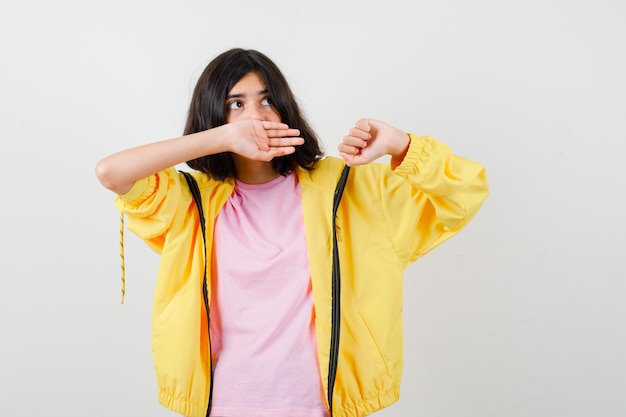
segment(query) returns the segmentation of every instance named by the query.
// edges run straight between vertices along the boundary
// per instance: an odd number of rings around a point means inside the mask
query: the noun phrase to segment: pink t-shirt
[[[211,304],[211,341],[215,368],[211,416],[230,417],[327,417],[317,357],[312,290],[301,202],[301,190],[296,175],[291,174],[285,177],[281,176],[265,184],[251,185],[237,181],[235,190],[216,219],[214,241],[216,267]]]

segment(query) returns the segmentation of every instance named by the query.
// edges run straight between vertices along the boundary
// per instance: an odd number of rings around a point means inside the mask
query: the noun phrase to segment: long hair
[[[235,84],[249,72],[258,72],[263,79],[272,101],[272,105],[280,116],[281,121],[289,126],[300,130],[300,136],[304,138],[304,144],[297,146],[295,153],[275,158],[271,161],[274,170],[284,176],[298,166],[311,170],[323,154],[318,138],[301,111],[297,102],[285,78],[277,66],[265,55],[257,51],[234,48],[221,53],[209,63],[201,75],[194,90],[184,131],[185,135],[202,131],[226,124],[226,97]],[[217,154],[205,156],[186,162],[191,168],[205,173],[217,180],[235,177],[235,165],[230,151]]]

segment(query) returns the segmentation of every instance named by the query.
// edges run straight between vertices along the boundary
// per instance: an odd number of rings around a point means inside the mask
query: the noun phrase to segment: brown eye
[[[227,107],[231,110],[235,110],[243,107],[243,103],[239,101],[235,101],[228,103]]]

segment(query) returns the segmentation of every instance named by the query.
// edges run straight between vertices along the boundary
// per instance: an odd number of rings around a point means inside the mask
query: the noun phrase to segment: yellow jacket
[[[333,417],[358,417],[367,415],[398,400],[403,363],[402,312],[403,272],[408,265],[462,229],[477,212],[489,193],[484,166],[452,154],[447,146],[431,138],[411,135],[411,144],[403,162],[397,167],[376,163],[352,168],[337,215],[337,226],[341,267],[341,305],[340,338],[332,403]],[[137,182],[129,192],[116,198],[117,208],[129,217],[129,228],[161,255],[153,307],[152,349],[157,379],[159,401],[167,408],[189,417],[205,417],[210,397],[211,373],[208,310],[204,300],[210,298],[212,240],[214,221],[233,189],[234,180],[216,181],[201,173],[195,173],[202,196],[206,220],[207,244],[207,295],[202,293],[205,256],[196,208],[184,178],[173,167]],[[331,334],[332,211],[334,190],[344,164],[342,159],[327,157],[320,161],[312,172],[298,168],[297,173],[302,190],[302,202],[313,288],[319,363],[323,388],[328,391]]]

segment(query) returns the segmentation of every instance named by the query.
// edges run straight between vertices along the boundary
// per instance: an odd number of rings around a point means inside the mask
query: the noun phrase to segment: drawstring
[[[125,272],[124,249],[124,215],[125,214],[121,213],[120,218],[120,254],[121,276],[121,304],[124,304],[125,288]]]

